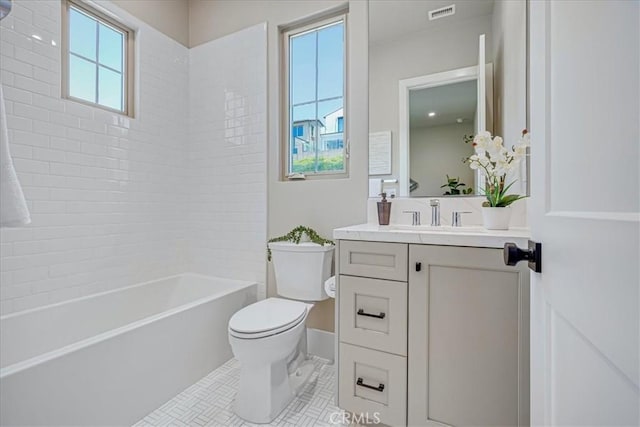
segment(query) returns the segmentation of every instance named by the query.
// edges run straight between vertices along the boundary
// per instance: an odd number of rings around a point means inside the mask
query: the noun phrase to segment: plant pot
[[[486,229],[493,230],[508,230],[510,221],[512,211],[510,207],[482,207],[483,220],[483,224]]]

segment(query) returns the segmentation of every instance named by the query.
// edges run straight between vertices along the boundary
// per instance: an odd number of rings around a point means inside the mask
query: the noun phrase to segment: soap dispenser
[[[391,208],[391,202],[387,201],[386,197],[387,195],[384,191],[379,195],[382,196],[382,200],[379,202],[377,202],[377,206],[379,225],[389,225]]]

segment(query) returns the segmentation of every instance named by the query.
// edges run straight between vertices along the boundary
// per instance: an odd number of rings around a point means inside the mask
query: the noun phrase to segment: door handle
[[[527,249],[521,249],[514,243],[509,242],[504,244],[503,255],[505,264],[511,266],[515,266],[518,262],[526,260],[530,269],[535,272],[541,273],[541,251],[542,244],[540,243],[529,240]]]

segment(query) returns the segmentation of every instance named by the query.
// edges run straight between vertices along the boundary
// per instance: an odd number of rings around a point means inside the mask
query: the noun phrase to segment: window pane
[[[93,63],[71,54],[70,56],[69,71],[69,96],[96,103],[96,65]]]
[[[292,130],[291,134],[290,153],[290,168],[289,172],[304,173],[315,172],[315,142],[318,136],[319,125],[315,119],[316,115],[316,103],[293,107],[293,119],[290,126]]]
[[[69,9],[69,46],[70,52],[83,56],[89,59],[96,60],[96,43],[97,21],[93,19],[73,8]]]
[[[340,129],[341,123],[344,119],[343,98],[318,103],[318,119],[323,125],[320,129],[319,137],[317,147],[318,152],[317,169],[318,172],[334,171],[344,171],[344,138],[342,130]]]
[[[99,80],[98,103],[101,105],[118,110],[123,110],[122,99],[123,101],[122,74],[110,70],[101,66],[99,68]]]
[[[122,71],[123,55],[123,34],[104,25],[100,24],[99,27],[99,63],[114,69],[118,71]]]
[[[318,31],[318,99],[324,99],[339,96],[343,96],[344,61],[343,57],[344,47],[344,27],[343,22]]]
[[[301,103],[315,100],[316,62],[316,32],[312,32],[290,38],[290,102],[295,105]]]

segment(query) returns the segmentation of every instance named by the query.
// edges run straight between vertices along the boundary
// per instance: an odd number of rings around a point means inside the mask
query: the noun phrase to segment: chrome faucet
[[[430,201],[431,211],[431,226],[439,226],[441,225],[440,216],[440,203],[438,199],[433,199]]]
[[[412,225],[415,226],[420,226],[421,224],[421,216],[420,211],[402,211],[405,213],[411,213],[412,215]]]
[[[452,213],[452,221],[451,225],[454,227],[461,227],[462,225],[462,214],[470,213],[472,212],[464,211],[465,212],[459,211],[455,211],[453,212]]]

